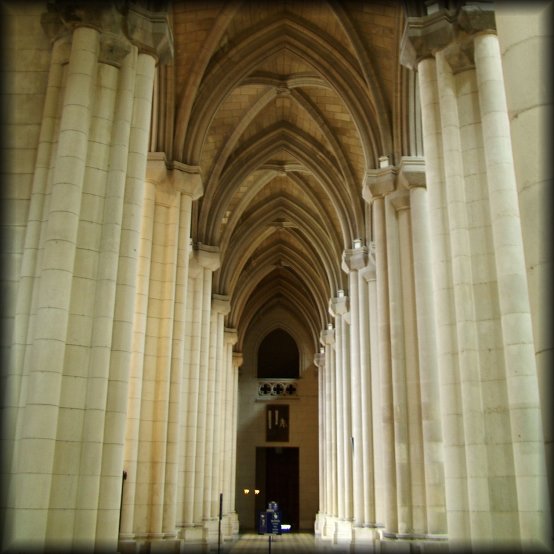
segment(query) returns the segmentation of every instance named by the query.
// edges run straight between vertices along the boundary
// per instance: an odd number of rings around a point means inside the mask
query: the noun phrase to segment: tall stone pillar
[[[367,248],[356,241],[351,249],[345,251],[343,255],[343,263],[349,275],[350,325],[351,325],[350,340],[351,401],[352,405],[352,446],[353,472],[352,476],[353,486],[353,524],[356,529],[364,526],[364,489],[363,485],[364,465],[364,456],[362,400],[362,378],[361,347],[362,341],[366,338],[361,336],[360,314],[365,310],[360,303],[359,280],[358,271],[367,265]]]
[[[412,158],[406,157],[401,160],[399,175],[399,184],[409,190],[415,297],[419,369],[419,387],[421,398],[421,419],[423,438],[423,453],[425,477],[425,486],[426,534],[431,537],[444,536],[447,532],[445,506],[442,425],[440,410],[440,393],[436,345],[437,337],[433,301],[433,284],[430,225],[424,162],[422,158]]]
[[[391,337],[389,307],[389,296],[386,227],[384,196],[394,190],[395,176],[393,168],[386,166],[366,174],[363,190],[364,199],[372,204],[373,234],[375,246],[376,282],[379,366],[380,368],[381,408],[382,437],[385,505],[384,522],[384,534],[395,536],[398,531],[396,464],[396,459],[394,435],[394,418]]]
[[[324,416],[326,424],[325,431],[325,458],[326,463],[325,484],[324,490],[326,495],[326,519],[322,534],[326,538],[333,538],[338,513],[337,506],[337,424],[335,359],[334,345],[335,341],[335,333],[332,324],[328,324],[328,328],[321,332],[321,340],[325,350],[325,383]]]
[[[532,547],[548,542],[547,505],[544,500],[545,470],[536,369],[532,362],[534,346],[523,243],[500,52],[494,32],[494,14],[489,3],[463,5],[456,13],[445,10],[407,22],[404,62],[419,69],[430,215],[435,237],[432,250],[438,356],[445,459],[445,492],[449,540],[462,544],[485,545],[505,544]],[[533,451],[534,461],[522,463],[523,442],[527,452]]]
[[[232,441],[231,448],[231,459],[232,463],[231,474],[231,516],[230,518],[233,535],[239,532],[239,526],[238,517],[236,513],[236,471],[237,449],[238,417],[238,387],[239,369],[243,363],[243,355],[239,352],[233,352],[232,356],[234,388],[233,393],[233,412],[231,432]]]
[[[177,537],[177,527],[178,492],[182,486],[182,481],[179,481],[180,453],[182,446],[181,436],[182,416],[182,404],[184,381],[183,369],[185,365],[185,334],[189,260],[191,252],[190,243],[192,202],[200,197],[203,191],[200,175],[196,168],[173,162],[168,169],[165,160],[151,161],[152,165],[164,163],[159,169],[162,182],[167,182],[167,187],[178,196],[179,208],[178,218],[179,218],[176,246],[175,302],[172,327],[171,360],[168,403],[168,422],[164,479],[164,489],[163,520],[162,531],[164,539]],[[166,241],[166,247],[170,245]]]
[[[360,315],[359,320],[360,350],[360,373],[362,432],[362,459],[363,511],[363,527],[369,530],[369,538],[376,538],[373,530],[377,527],[376,510],[376,493],[375,484],[377,479],[375,458],[377,450],[374,413],[374,384],[372,380],[372,373],[376,372],[371,360],[372,352],[372,334],[370,314],[370,293],[369,280],[375,277],[375,269],[373,260],[369,258],[366,247],[365,259],[366,265],[358,270]]]
[[[549,501],[544,486],[546,475],[544,444],[529,298],[515,174],[499,44],[496,35],[487,33],[478,35],[474,39],[474,52],[481,114],[493,240],[495,249],[495,262],[499,293],[500,318],[504,343],[508,400],[512,430],[511,434],[519,512],[520,540],[525,548],[551,544],[550,526],[546,523],[544,515],[550,511]]]
[[[137,272],[137,255],[142,214],[147,145],[156,52],[159,44],[151,39],[148,54],[143,52],[144,38],[128,32],[122,15],[111,7],[83,5],[72,18],[65,18],[53,2],[42,22],[54,46],[25,245],[16,319],[14,375],[8,387],[20,409],[9,414],[10,437],[19,440],[13,459],[13,498],[2,534],[4,546],[14,548],[39,547],[54,539],[60,547],[116,548],[123,464],[123,448]],[[150,23],[151,12],[131,10],[125,17]],[[156,38],[166,38],[163,22]],[[134,301],[125,303],[127,293]]]
[[[197,261],[196,256],[192,255],[189,262],[188,281],[187,319],[186,323],[187,345],[183,370],[184,374],[184,382],[182,402],[183,413],[183,424],[181,430],[183,455],[182,456],[183,472],[182,483],[183,491],[178,524],[180,531],[179,536],[186,541],[201,540],[202,534],[200,523],[194,516],[199,510],[197,506],[202,503],[202,495],[196,495],[195,481],[196,482],[198,443],[197,434],[198,434],[200,367],[202,308],[203,290],[203,268]]]
[[[334,541],[339,542],[350,542],[351,538],[352,496],[352,468],[351,431],[350,392],[350,378],[347,341],[348,337],[347,325],[345,318],[348,311],[348,300],[341,289],[335,298],[331,299],[329,311],[335,318],[335,345],[336,411],[337,415],[336,422],[337,448],[337,518]]]
[[[314,364],[317,368],[318,376],[318,455],[319,494],[318,492],[319,502],[318,511],[316,515],[315,530],[315,535],[320,538],[323,534],[323,530],[325,522],[325,515],[327,511],[325,491],[324,485],[325,485],[328,469],[325,457],[325,439],[327,422],[325,417],[326,403],[325,405],[326,392],[325,371],[326,373],[324,348],[321,348],[319,353],[314,355]]]
[[[553,266],[553,251],[551,246],[552,196],[551,132],[552,110],[552,80],[544,76],[550,57],[552,2],[543,1],[530,4],[504,2],[495,4],[495,18],[500,46],[513,153],[529,292],[535,353],[545,439],[546,461],[550,493],[550,506],[554,505],[554,439],[552,395],[554,384],[552,371],[554,346],[550,311],[554,298],[550,285]]]
[[[202,500],[195,504],[195,510],[194,517],[195,523],[200,523],[209,517],[210,504],[205,493],[207,455],[211,446],[211,437],[206,436],[209,422],[208,413],[209,398],[208,393],[209,388],[210,346],[211,335],[210,330],[212,289],[212,274],[220,265],[219,254],[216,248],[201,244],[194,252],[197,261],[202,267],[202,297],[200,339],[200,363],[198,403],[196,476],[195,483],[195,499]]]
[[[224,423],[223,419],[225,371],[225,350],[224,335],[225,329],[224,320],[226,315],[230,310],[230,301],[228,297],[222,295],[212,294],[212,339],[214,339],[214,356],[211,361],[214,366],[209,368],[214,374],[213,393],[213,406],[212,410],[213,424],[213,448],[211,456],[212,475],[210,488],[206,492],[211,494],[210,518],[212,522],[218,520],[220,493],[223,493],[222,482],[222,469],[221,464],[223,456],[223,431]],[[213,528],[212,532],[217,534],[217,525],[209,524]]]
[[[235,477],[232,470],[234,462],[233,455],[233,446],[236,440],[236,432],[233,427],[234,415],[237,409],[236,403],[235,392],[238,377],[237,372],[233,364],[233,347],[239,338],[236,329],[225,328],[225,357],[224,361],[225,373],[225,384],[224,388],[225,406],[223,437],[222,475],[223,487],[223,509],[225,525],[225,531],[224,536],[231,537],[236,534],[238,522],[236,518],[236,514],[233,500],[235,487]]]

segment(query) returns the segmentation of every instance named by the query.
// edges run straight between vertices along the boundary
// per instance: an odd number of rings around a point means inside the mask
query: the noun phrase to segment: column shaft
[[[469,239],[463,167],[461,155],[462,149],[459,129],[458,108],[455,95],[456,91],[453,74],[444,54],[440,51],[436,57],[444,156],[448,163],[444,163],[447,218],[449,229],[453,291],[455,310],[457,353],[459,367],[464,428],[465,459],[468,476],[467,482],[471,531],[472,540],[477,541],[491,537],[490,503],[486,481],[487,467],[478,461],[485,455],[485,433],[480,390],[480,374],[477,336],[471,277],[471,252]]]
[[[375,486],[374,482],[375,476],[374,456],[373,411],[371,373],[371,346],[369,316],[369,286],[363,272],[358,271],[359,319],[360,369],[361,410],[362,434],[361,438],[362,456],[362,478],[361,482],[363,490],[363,526],[375,526],[376,522],[375,503]]]
[[[353,522],[355,526],[362,526],[364,518],[363,456],[362,417],[361,381],[362,382],[360,363],[360,316],[358,270],[351,268],[349,272],[350,323],[350,347],[351,407],[352,421],[351,434],[352,442],[351,447],[352,465],[351,488],[352,492]]]
[[[50,518],[61,514],[50,507],[50,492],[55,459],[57,428],[72,287],[83,182],[87,153],[90,115],[98,52],[98,32],[87,28],[79,28],[74,31],[63,103],[56,160],[55,164],[38,293],[35,339],[33,345],[31,371],[29,375],[26,407],[23,415],[16,481],[16,507],[21,510],[15,520],[15,535],[41,544],[51,533]],[[61,525],[62,540],[70,540],[67,521]],[[37,491],[42,491],[41,498],[36,499]]]
[[[212,274],[209,269],[203,267],[203,284],[202,307],[200,357],[200,370],[198,406],[197,457],[196,464],[197,468],[195,486],[195,506],[196,510],[194,516],[195,523],[200,523],[207,514],[208,509],[205,484],[207,432],[208,382],[209,351],[210,341],[210,314]]]
[[[201,328],[203,288],[203,272],[201,267],[193,257],[189,265],[189,290],[187,308],[188,317],[187,322],[187,330],[190,335],[190,348],[187,354],[187,362],[185,366],[186,378],[186,396],[184,402],[185,415],[184,464],[184,487],[182,513],[182,523],[184,527],[190,527],[199,522],[194,518],[198,510],[197,506],[198,500],[195,494],[195,484],[196,480],[198,449],[199,390],[200,380]]]
[[[434,315],[432,263],[427,192],[424,187],[411,187],[410,192],[410,199],[412,226],[412,243],[415,280],[416,315],[417,325],[420,389],[422,413],[423,447],[425,478],[427,518],[427,532],[431,534],[446,534],[446,524],[442,435],[442,425],[440,417],[440,394],[436,342],[436,327]]]
[[[381,383],[381,392],[383,453],[385,500],[385,530],[390,533],[396,533],[398,528],[397,499],[397,489],[395,471],[396,462],[394,432],[393,384],[392,380],[388,285],[385,214],[383,197],[376,197],[373,203],[374,237],[376,248],[376,268],[377,306],[379,333],[379,359]]]
[[[179,194],[179,226],[176,244],[177,252],[177,262],[175,282],[175,300],[171,352],[171,386],[169,400],[168,432],[164,490],[164,510],[162,531],[166,537],[175,535],[177,515],[178,482],[182,486],[178,479],[180,452],[182,447],[181,428],[182,414],[184,410],[181,403],[182,399],[184,358],[184,340],[186,321],[186,309],[188,281],[189,251],[189,243],[191,219],[192,196],[185,194]]]
[[[345,492],[344,445],[345,441],[343,420],[344,416],[344,385],[343,352],[343,324],[342,316],[338,315],[335,318],[336,341],[335,346],[336,357],[335,355],[335,369],[336,405],[336,437],[337,453],[336,457],[337,473],[337,515],[339,519],[344,519],[345,515]]]
[[[475,58],[486,162],[490,212],[495,253],[495,261],[499,292],[500,316],[505,353],[506,376],[510,414],[521,541],[527,546],[534,543],[550,544],[550,535],[544,514],[549,512],[548,498],[543,488],[546,476],[542,427],[528,290],[515,175],[500,53],[497,36],[483,33],[474,39]],[[537,463],[529,464],[529,454],[532,450]]]

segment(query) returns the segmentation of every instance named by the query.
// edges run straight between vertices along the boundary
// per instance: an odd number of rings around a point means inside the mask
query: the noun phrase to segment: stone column
[[[336,394],[335,355],[333,349],[335,342],[335,332],[331,323],[327,329],[321,332],[321,337],[325,350],[325,417],[326,421],[325,436],[325,458],[327,462],[327,470],[325,476],[325,486],[327,517],[324,533],[326,537],[332,537],[334,532],[334,524],[328,517],[334,518],[338,517],[337,506],[337,425],[336,418],[337,414],[336,405],[337,401]]]
[[[99,32],[90,28],[80,27],[73,34],[59,133],[59,147],[55,162],[50,201],[38,289],[35,332],[31,355],[32,361],[28,379],[26,403],[23,415],[18,455],[15,461],[14,474],[16,510],[14,538],[27,540],[40,546],[51,534],[49,521],[50,513],[50,494],[55,464],[57,425],[59,415],[64,363],[77,239],[90,119],[99,45]],[[71,531],[66,528],[62,532],[62,540],[71,540]],[[51,515],[54,521],[64,516],[55,508]],[[60,524],[54,523],[53,527],[59,530]]]
[[[440,392],[436,344],[437,338],[434,310],[431,239],[428,203],[424,162],[422,158],[410,158],[406,157],[401,159],[399,178],[401,185],[409,189],[411,218],[413,261],[415,281],[415,288],[420,390],[422,414],[423,449],[425,477],[427,524],[427,533],[433,536],[446,534],[447,528],[446,524],[442,432],[442,425],[440,415]]]
[[[224,454],[222,462],[223,466],[223,505],[226,522],[226,536],[231,536],[233,533],[233,527],[231,523],[231,516],[234,511],[234,505],[232,501],[234,495],[235,481],[232,471],[234,461],[233,458],[233,445],[236,439],[233,428],[234,414],[236,410],[235,401],[235,381],[236,373],[233,364],[233,347],[239,338],[236,329],[225,328],[225,373],[226,377],[225,386],[225,415],[224,419],[225,423],[223,432],[224,434]]]
[[[228,296],[212,294],[212,312],[217,316],[212,320],[216,324],[215,335],[216,340],[215,347],[215,356],[214,360],[215,366],[213,419],[214,417],[213,442],[212,495],[210,513],[212,518],[218,518],[219,510],[219,494],[223,493],[222,484],[222,469],[221,465],[223,457],[223,448],[224,406],[225,398],[224,394],[225,372],[225,348],[224,337],[225,327],[224,322],[225,316],[230,312],[230,300]]]
[[[195,494],[196,490],[195,484],[196,480],[198,451],[198,435],[200,364],[203,286],[203,269],[193,254],[189,262],[187,314],[187,322],[186,331],[189,338],[184,367],[184,394],[182,404],[183,410],[185,411],[182,431],[183,443],[183,495],[181,509],[180,537],[186,540],[191,539],[195,533],[194,526],[200,523],[193,515],[199,511],[198,506],[202,501],[202,497]]]
[[[360,313],[362,309],[360,304],[359,283],[358,271],[367,264],[367,249],[356,242],[351,250],[346,250],[343,255],[343,263],[349,275],[350,323],[351,324],[350,341],[351,400],[352,404],[352,446],[353,472],[352,476],[353,484],[353,523],[355,527],[362,527],[364,522],[364,498],[363,475],[364,471],[363,464],[364,460],[363,453],[364,447],[362,429],[363,425],[362,404],[362,381],[360,353],[363,338],[360,333]]]
[[[366,174],[363,190],[364,199],[372,204],[373,232],[375,246],[376,272],[376,281],[379,347],[379,358],[381,389],[381,408],[382,436],[385,506],[384,518],[385,534],[395,535],[398,530],[396,467],[396,455],[394,447],[394,429],[393,384],[392,378],[388,272],[386,229],[384,196],[394,190],[395,177],[393,168],[386,166],[377,170],[373,170]]]
[[[491,220],[499,294],[500,316],[505,353],[506,376],[516,479],[521,544],[530,547],[551,545],[550,529],[544,514],[551,510],[544,486],[546,479],[545,457],[530,308],[515,175],[499,45],[497,37],[492,34],[481,34],[474,38],[474,52],[481,112]]]
[[[324,485],[328,469],[325,458],[325,444],[326,424],[325,411],[326,407],[325,402],[326,392],[325,375],[326,373],[324,348],[321,348],[320,352],[314,355],[314,364],[317,368],[318,376],[318,461],[319,477],[318,481],[319,487],[319,496],[318,512],[316,516],[315,532],[316,536],[321,537],[323,533],[324,521],[324,515],[327,511]]]
[[[231,459],[232,463],[231,474],[231,516],[230,518],[233,535],[239,532],[239,524],[236,512],[236,467],[237,453],[236,449],[237,445],[238,419],[238,387],[239,369],[243,362],[243,357],[241,352],[233,352],[233,379],[234,383],[233,398],[233,412],[231,432],[232,441],[231,448]]]
[[[176,245],[177,253],[174,318],[173,320],[171,370],[169,405],[167,451],[164,485],[164,494],[163,533],[165,538],[176,536],[177,514],[177,492],[183,487],[178,474],[180,463],[180,452],[184,441],[180,440],[182,421],[182,403],[183,379],[186,315],[189,261],[191,252],[190,243],[192,202],[200,197],[203,192],[201,178],[197,169],[174,161],[169,170],[165,169],[166,177],[170,188],[179,194],[179,233]]]
[[[330,301],[329,313],[335,318],[335,350],[334,354],[335,366],[335,384],[336,406],[336,462],[337,484],[337,517],[344,520],[344,460],[343,453],[344,437],[342,421],[343,405],[343,388],[342,365],[342,320],[339,324],[340,315],[336,312],[336,305],[339,300],[335,298]]]
[[[196,511],[194,515],[195,522],[199,523],[209,516],[210,505],[206,493],[206,465],[208,461],[206,457],[208,450],[211,446],[208,440],[207,431],[209,422],[208,417],[208,407],[209,403],[208,392],[208,381],[210,346],[210,324],[212,285],[212,274],[220,265],[218,249],[206,245],[200,244],[198,248],[194,253],[197,261],[203,268],[202,321],[200,328],[200,372],[198,405],[197,456],[196,464],[197,468],[195,486],[195,498],[202,500],[200,505],[195,505]]]
[[[4,476],[12,472],[12,457],[17,450],[15,443],[17,429],[17,422],[21,417],[22,399],[25,395],[27,377],[30,370],[30,358],[28,345],[32,343],[33,334],[32,313],[36,311],[36,283],[40,273],[40,261],[39,250],[44,229],[48,204],[46,200],[48,185],[51,181],[51,168],[55,159],[55,152],[56,126],[60,116],[59,107],[63,81],[64,70],[66,66],[66,40],[57,40],[53,44],[35,164],[19,274],[19,280],[15,302],[15,312],[13,332],[13,339],[9,353],[9,365],[3,369],[5,373],[2,445],[3,454],[2,465],[5,469]],[[10,530],[6,527],[4,533],[5,545],[11,540],[9,536]],[[12,497],[9,503],[12,507],[16,501]]]
[[[373,477],[375,512],[374,526],[381,529],[384,525],[385,517],[385,498],[384,459],[382,446],[383,442],[381,377],[379,361],[379,331],[377,307],[377,295],[375,249],[375,244],[372,240],[368,246],[369,261],[368,268],[361,272],[362,278],[367,281],[368,307],[369,351],[371,398],[371,416],[373,440],[371,445],[373,452],[374,473]]]
[[[363,486],[364,512],[363,518],[364,528],[375,529],[377,525],[376,498],[376,483],[380,477],[377,475],[376,454],[379,450],[379,445],[377,439],[374,411],[376,404],[374,400],[376,386],[371,376],[378,374],[377,364],[372,365],[372,356],[375,357],[372,344],[373,327],[371,318],[370,281],[375,281],[375,261],[366,254],[366,265],[358,271],[359,286],[360,324],[360,352],[362,427]],[[369,538],[377,538],[372,531]]]
[[[552,375],[553,359],[553,335],[551,327],[551,308],[554,299],[550,285],[553,265],[550,228],[552,219],[552,187],[551,140],[548,135],[551,131],[552,111],[552,79],[545,79],[544,71],[548,66],[550,55],[552,3],[547,1],[530,4],[504,2],[495,4],[495,19],[502,58],[502,62],[516,178],[533,329],[533,333],[544,433],[551,508],[554,503],[553,407],[551,399],[554,382]]]
[[[351,425],[350,402],[350,374],[347,367],[348,363],[347,357],[348,353],[346,342],[347,338],[346,324],[344,317],[348,310],[348,300],[342,289],[330,303],[330,312],[335,318],[335,346],[336,356],[335,361],[336,391],[337,402],[336,406],[337,418],[336,422],[337,444],[337,487],[338,519],[335,534],[335,541],[339,542],[350,541],[351,537],[351,516],[352,512],[351,497],[352,492],[351,487],[352,480],[351,467]]]

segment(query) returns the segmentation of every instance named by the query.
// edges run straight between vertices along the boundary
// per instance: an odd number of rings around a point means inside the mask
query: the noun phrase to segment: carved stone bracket
[[[125,33],[131,42],[139,48],[139,51],[149,53],[154,56],[162,63],[168,63],[173,59],[174,51],[173,35],[167,17],[167,13],[149,10],[133,2],[128,8],[125,20]]]
[[[456,9],[441,9],[432,14],[421,17],[409,17],[401,40],[400,57],[400,63],[413,70],[417,69],[417,65],[422,59],[433,56],[435,52],[451,46],[450,50],[447,54],[447,58],[455,73],[473,66],[472,38],[476,33],[496,31],[493,2],[484,1],[469,3]]]
[[[147,9],[136,2],[118,2],[67,0],[50,0],[48,4],[48,11],[41,16],[41,24],[47,36],[54,42],[65,36],[70,36],[76,28],[85,26],[97,29],[101,34],[100,62],[118,66],[130,50],[131,44],[135,44],[141,52],[149,53],[163,63],[167,63],[172,60],[174,51],[173,38],[167,15],[167,8],[160,10]]]

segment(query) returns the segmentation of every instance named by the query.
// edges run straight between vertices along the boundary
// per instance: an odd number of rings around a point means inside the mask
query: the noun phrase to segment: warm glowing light
[[[254,491],[255,495],[257,495],[261,492],[260,491],[259,489],[255,489]]]
[[[361,239],[354,239],[353,242],[353,247],[354,249],[358,249],[361,248],[362,244],[362,243]]]
[[[244,494],[247,495],[249,494],[250,490],[251,489],[246,488],[244,489],[243,490]]]
[[[340,289],[337,291],[337,295],[339,299],[340,298],[344,297],[344,290]]]

